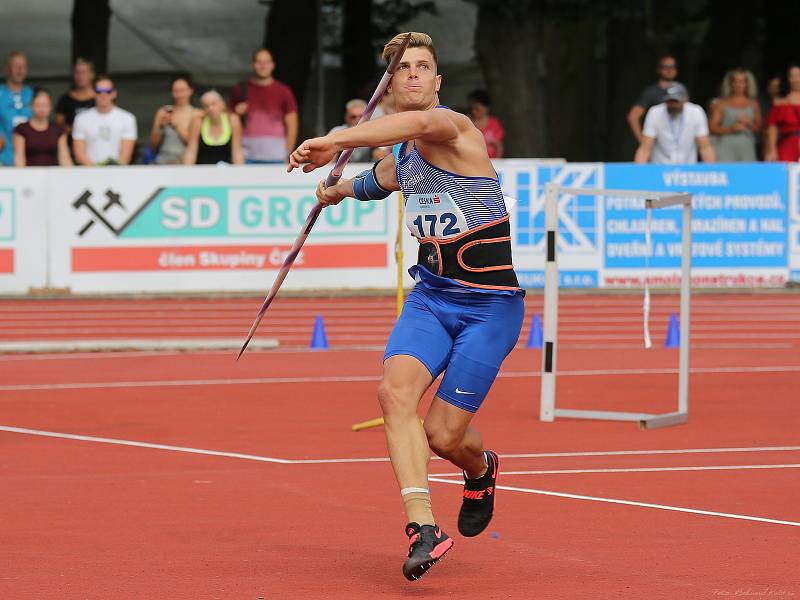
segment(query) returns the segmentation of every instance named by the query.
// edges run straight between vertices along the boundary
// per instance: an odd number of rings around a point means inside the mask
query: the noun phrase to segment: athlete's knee
[[[410,387],[383,377],[378,387],[378,400],[384,416],[399,415],[408,412],[412,412],[416,413],[417,399],[413,398],[413,391]]]
[[[424,427],[430,449],[439,456],[446,458],[455,452],[460,448],[463,436],[457,432],[446,428],[436,423],[430,423],[427,419],[424,424]]]

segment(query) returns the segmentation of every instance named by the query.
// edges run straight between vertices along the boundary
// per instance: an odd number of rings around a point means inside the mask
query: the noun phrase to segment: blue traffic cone
[[[664,346],[666,348],[678,348],[680,345],[680,330],[678,317],[675,313],[671,313],[668,325]]]
[[[529,334],[526,346],[528,348],[543,348],[543,336],[541,320],[539,314],[534,314],[532,318]]]
[[[315,319],[310,348],[319,349],[328,349],[328,343],[322,315],[317,315]]]

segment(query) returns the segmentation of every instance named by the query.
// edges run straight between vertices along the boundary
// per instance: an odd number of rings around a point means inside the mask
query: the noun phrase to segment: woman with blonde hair
[[[244,164],[244,156],[242,148],[242,124],[238,115],[228,112],[223,98],[217,91],[212,89],[201,96],[201,104],[203,111],[193,118],[189,133],[186,150],[183,156],[182,163],[187,165],[228,163],[229,164]]]
[[[743,161],[752,162],[757,160],[756,151],[757,134],[761,130],[762,118],[760,107],[757,98],[757,89],[755,79],[750,71],[739,68],[729,71],[723,79],[721,87],[721,98],[712,104],[709,125],[710,132],[714,135],[714,145],[718,162],[736,162]]]

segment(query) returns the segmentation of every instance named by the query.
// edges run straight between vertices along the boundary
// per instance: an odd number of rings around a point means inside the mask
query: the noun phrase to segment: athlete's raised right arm
[[[321,137],[306,140],[290,155],[288,172],[303,165],[304,173],[328,164],[338,152],[348,148],[389,146],[404,141],[418,139],[434,143],[442,143],[455,140],[466,127],[469,119],[444,108],[420,111],[408,111],[386,116]]]

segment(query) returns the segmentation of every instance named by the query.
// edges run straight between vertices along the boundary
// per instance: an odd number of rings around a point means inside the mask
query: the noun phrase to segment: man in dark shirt
[[[673,83],[677,83],[676,78],[678,72],[676,58],[668,54],[661,57],[658,62],[657,71],[658,78],[657,82],[645,88],[629,111],[627,120],[632,132],[638,143],[642,142],[642,119],[649,109],[653,106],[664,102],[666,91]]]

